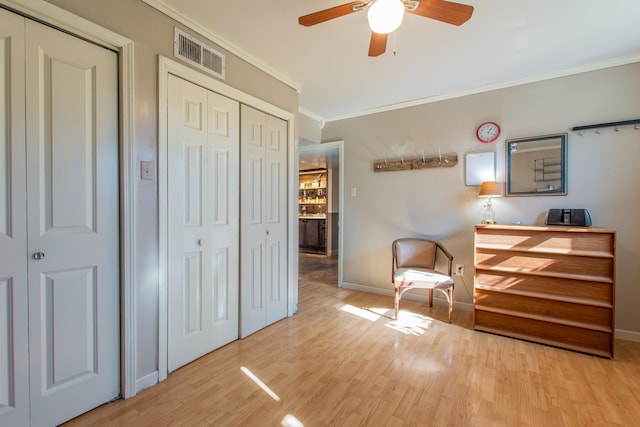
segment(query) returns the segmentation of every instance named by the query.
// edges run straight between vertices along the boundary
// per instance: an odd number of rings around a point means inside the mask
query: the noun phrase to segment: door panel
[[[51,127],[41,135],[40,144],[41,167],[43,184],[42,189],[45,202],[41,212],[44,228],[43,233],[53,231],[64,232],[64,228],[78,228],[79,230],[95,232],[96,200],[94,196],[96,172],[94,168],[96,142],[93,136],[96,125],[95,109],[90,105],[95,99],[96,74],[93,64],[69,63],[70,58],[66,55],[62,57],[49,56],[46,51],[40,51],[38,60],[39,74],[50,78],[40,78],[41,88],[45,95],[40,101],[40,107],[50,113],[39,117],[41,125]],[[60,126],[73,123],[72,127]]]
[[[198,252],[194,253],[186,253],[184,259],[184,270],[185,274],[184,281],[184,294],[182,297],[184,310],[183,311],[184,320],[180,323],[184,326],[183,335],[187,337],[195,335],[203,331],[202,318],[202,270],[201,253]]]
[[[0,426],[23,426],[29,423],[28,361],[27,264],[27,244],[25,207],[26,181],[25,168],[24,113],[24,19],[0,8],[0,255],[0,332]]]
[[[168,309],[169,331],[169,350],[168,357],[170,372],[206,353],[207,341],[203,321],[203,299],[209,299],[202,284],[209,280],[210,264],[201,262],[205,246],[197,244],[208,239],[206,228],[203,223],[204,209],[202,198],[207,185],[203,172],[206,168],[207,135],[204,123],[207,100],[206,90],[171,76],[169,80],[169,144],[168,151],[169,165],[168,176],[169,226],[168,235],[169,257],[169,305]]]
[[[286,132],[286,122],[242,104],[241,136],[242,152],[241,174],[243,181],[241,187],[242,206],[241,213],[243,230],[241,247],[243,260],[248,260],[242,265],[241,336],[245,337],[274,322],[287,316],[286,279],[287,252],[286,195],[286,163],[287,155]]]
[[[213,308],[212,317],[212,326],[218,323],[229,321],[230,307],[229,295],[234,292],[229,288],[232,281],[229,270],[230,258],[228,248],[221,248],[213,251],[213,257],[212,264],[214,268],[213,287],[213,300],[210,306]],[[236,331],[232,339],[237,338],[237,326],[233,329]],[[238,311],[234,306],[233,311]]]
[[[186,143],[184,147],[184,169],[183,182],[185,183],[184,208],[184,227],[194,228],[193,227],[202,227],[202,190],[203,178],[202,173],[203,149],[203,145],[197,145],[193,143]]]
[[[247,207],[251,215],[250,220],[252,225],[263,226],[263,200],[264,194],[262,186],[263,182],[263,158],[259,152],[258,157],[252,160],[251,163],[251,167],[249,177],[251,183],[249,197],[250,195],[249,203]]]
[[[265,240],[266,232],[263,208],[265,204],[265,195],[263,190],[265,154],[264,145],[265,122],[263,113],[245,105],[241,105],[241,152],[242,156],[241,169],[241,211],[242,235],[241,250],[243,262],[241,268],[241,337],[245,337],[257,331],[265,326],[266,304],[264,293],[266,255],[265,250]]]
[[[98,305],[96,276],[97,272],[95,268],[77,268],[79,269],[50,272],[42,276],[41,293],[45,296],[41,310],[44,314],[46,329],[43,341],[46,345],[46,354],[50,355],[47,361],[52,365],[47,368],[46,389],[53,390],[75,381],[82,381],[85,376],[97,375],[98,339],[96,332],[98,328],[96,313]],[[65,330],[64,334],[56,333]]]
[[[239,107],[238,103],[174,76],[169,76],[168,93],[168,160],[168,318],[169,322],[168,351],[168,366],[171,371],[225,344],[238,338],[238,308],[239,282],[236,273],[239,263],[238,179],[237,174],[239,159]]]
[[[209,352],[239,338],[239,292],[240,282],[238,277],[240,244],[239,229],[240,224],[239,213],[239,199],[240,107],[238,102],[208,91],[208,137],[210,157],[209,177],[210,183],[209,199],[211,204],[209,218],[212,235],[212,246],[209,260],[213,267],[212,284],[212,300],[209,304],[211,315],[210,339]]]
[[[281,243],[282,242],[277,241],[270,243],[269,248],[270,252],[269,257],[272,263],[270,270],[270,276],[268,281],[269,287],[269,301],[272,303],[277,303],[281,301],[284,296],[283,293],[284,289],[280,285],[282,282],[282,272],[280,268],[281,264],[280,259],[283,254]],[[279,316],[276,312],[275,317]]]
[[[266,324],[270,324],[287,316],[287,278],[286,274],[287,262],[287,196],[287,175],[287,125],[285,121],[272,116],[266,115],[266,123],[268,139],[266,146],[266,160],[269,174],[268,179],[269,184],[266,189],[267,209],[266,228],[267,226],[266,243],[268,249],[266,262],[267,293],[268,297],[266,303]]]
[[[40,24],[26,20],[26,112],[28,245],[30,254],[43,253],[44,257],[28,260],[31,424],[35,426],[60,423],[119,396],[119,328],[118,121],[118,71],[116,54]]]

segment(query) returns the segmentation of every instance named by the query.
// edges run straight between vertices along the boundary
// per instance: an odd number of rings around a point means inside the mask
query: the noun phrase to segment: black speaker
[[[550,225],[579,226],[591,227],[592,223],[590,215],[587,209],[550,209],[545,219],[545,224]]]

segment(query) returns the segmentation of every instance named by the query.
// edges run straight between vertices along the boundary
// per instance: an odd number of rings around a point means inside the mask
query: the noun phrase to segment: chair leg
[[[453,301],[453,287],[449,287],[447,293],[448,291],[449,301],[449,323],[453,322],[452,321]]]
[[[428,297],[429,307],[432,307],[433,305],[433,289],[429,289],[429,295]]]
[[[394,319],[397,320],[398,318],[399,307],[400,297],[400,288],[398,287],[395,288],[394,303]]]

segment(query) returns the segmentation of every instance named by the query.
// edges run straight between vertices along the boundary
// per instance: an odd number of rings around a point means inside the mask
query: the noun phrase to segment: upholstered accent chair
[[[453,307],[453,301],[454,281],[451,275],[453,256],[439,243],[431,240],[419,238],[403,238],[395,240],[392,244],[392,280],[395,290],[394,318],[398,319],[399,304],[403,294],[408,290],[420,288],[429,290],[429,307],[433,306],[433,290],[439,290],[446,296],[449,306],[449,323],[451,323]],[[435,270],[442,265],[442,271]]]

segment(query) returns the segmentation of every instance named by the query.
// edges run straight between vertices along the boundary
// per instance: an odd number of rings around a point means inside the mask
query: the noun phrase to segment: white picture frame
[[[465,186],[479,186],[486,181],[495,181],[496,159],[495,152],[491,151],[489,152],[485,152],[467,153],[465,157]]]

